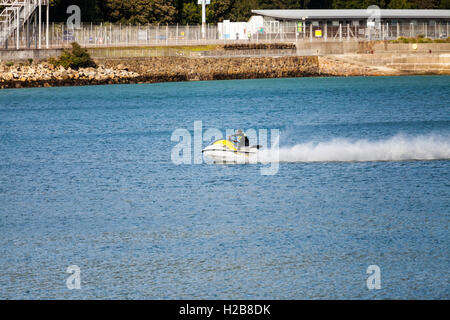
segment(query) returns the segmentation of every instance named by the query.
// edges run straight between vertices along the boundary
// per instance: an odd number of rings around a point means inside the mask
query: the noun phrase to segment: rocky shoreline
[[[13,88],[36,87],[69,86],[78,85],[128,83],[131,80],[139,77],[139,74],[128,70],[124,67],[111,69],[100,66],[96,68],[81,68],[77,71],[70,68],[66,69],[61,66],[57,68],[51,64],[46,62],[28,65],[21,64],[8,66],[4,64],[0,65],[0,88]]]
[[[98,68],[83,68],[76,70],[56,67],[47,62],[34,63],[30,64],[23,63],[14,65],[0,64],[0,88],[50,87],[57,86],[71,86],[165,82],[211,80],[251,79],[262,78],[306,77],[315,76],[362,76],[385,75],[378,71],[343,63],[323,57],[311,56],[286,56],[278,57],[212,58],[158,57],[134,59],[105,59],[97,61]]]

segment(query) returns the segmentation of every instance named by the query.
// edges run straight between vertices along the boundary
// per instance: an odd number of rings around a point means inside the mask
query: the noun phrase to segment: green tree
[[[303,8],[316,9],[327,9],[331,8],[333,0],[306,0],[301,2],[305,3],[303,4],[305,5],[301,7]]]
[[[176,9],[172,0],[129,0],[125,1],[121,0],[105,0],[109,18],[113,22],[118,22],[135,24],[139,23],[143,24],[150,23],[174,23],[176,20]]]
[[[52,21],[62,22],[66,21],[69,16],[66,12],[68,7],[72,5],[76,5],[80,7],[81,11],[81,21],[96,22],[103,21],[105,17],[104,14],[104,1],[98,0],[50,0],[51,9],[50,10],[50,17]]]
[[[258,0],[248,0],[246,1],[236,1],[230,13],[230,20],[235,21],[248,21],[249,19],[253,14],[251,10],[258,8]]]
[[[197,0],[51,0],[51,21],[65,21],[68,17],[66,11],[68,6],[74,4],[80,6],[82,14],[82,21],[93,22],[105,21],[131,23],[168,23],[197,24],[201,23],[201,6],[197,4]],[[252,14],[251,9],[326,9],[330,8],[339,9],[364,9],[374,4],[381,8],[400,9],[450,9],[450,0],[211,0],[211,4],[207,6],[207,23],[216,23],[228,19],[235,21],[247,21]]]
[[[376,5],[381,8],[385,8],[386,4],[384,0],[352,0],[348,1],[342,0],[333,0],[332,4],[332,8],[335,9],[365,9],[372,5]]]
[[[259,8],[264,9],[299,9],[304,7],[305,3],[309,3],[312,1],[306,0],[302,0],[304,1],[298,0],[259,0]]]
[[[210,23],[215,23],[220,22],[226,19],[229,19],[231,10],[232,10],[235,1],[233,0],[212,0],[210,5],[207,6],[206,14],[207,16],[207,21]]]
[[[437,0],[412,0],[412,1],[414,8],[421,9],[435,9],[439,7],[439,1]]]
[[[441,0],[440,3],[439,8],[442,9],[450,9],[450,0]]]
[[[414,6],[411,1],[405,0],[391,0],[388,5],[387,8],[392,9],[410,9],[414,7]]]
[[[196,3],[190,2],[189,3],[185,3],[182,8],[182,12],[180,20],[182,24],[197,24],[201,22],[201,6]]]

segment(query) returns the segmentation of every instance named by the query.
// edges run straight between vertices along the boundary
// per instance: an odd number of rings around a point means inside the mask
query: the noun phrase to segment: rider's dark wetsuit
[[[236,137],[236,140],[238,148],[240,148],[245,146],[249,146],[249,140],[247,136],[246,137],[243,133],[240,133],[232,135],[232,137]]]

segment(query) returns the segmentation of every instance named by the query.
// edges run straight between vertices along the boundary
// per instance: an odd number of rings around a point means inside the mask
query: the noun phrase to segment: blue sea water
[[[26,89],[0,91],[0,299],[305,299],[449,299],[450,135],[450,76],[417,76],[413,77],[375,77],[274,79]],[[170,151],[178,143],[170,140],[175,129],[184,128],[193,133],[194,121],[202,121],[203,128],[232,129],[280,129],[280,162],[276,175],[261,175],[262,164],[247,165],[173,164]],[[81,289],[69,290],[66,285],[69,265],[77,265],[81,271]],[[370,264],[380,267],[381,290],[369,290],[366,283]]]

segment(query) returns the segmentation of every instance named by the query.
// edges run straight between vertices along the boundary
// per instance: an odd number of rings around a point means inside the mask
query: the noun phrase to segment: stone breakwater
[[[265,57],[225,58],[196,58],[174,57],[160,57],[133,59],[109,59],[97,60],[99,68],[87,68],[75,70],[56,67],[46,62],[29,65],[24,64],[12,65],[0,64],[0,88],[42,87],[136,83],[169,82],[180,81],[245,79],[295,77],[322,76],[330,76],[383,75],[382,73],[365,68],[344,63],[322,57],[312,56],[303,57],[299,56],[287,56],[285,57]]]
[[[126,65],[127,69],[137,73],[146,78],[146,82],[170,81],[220,80],[291,77],[317,76],[319,72],[317,57],[282,57],[276,58],[272,57],[250,58],[194,58],[172,57],[156,57],[136,60],[132,59],[125,60],[123,59],[106,59],[99,62],[109,68],[113,68],[118,65]]]

